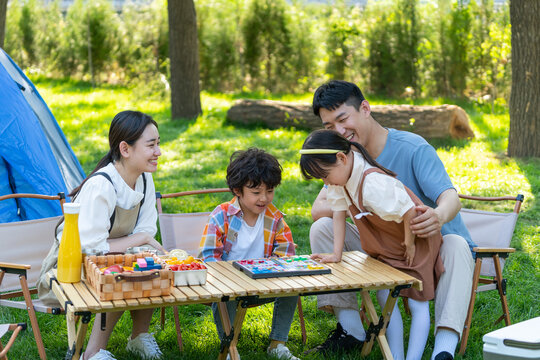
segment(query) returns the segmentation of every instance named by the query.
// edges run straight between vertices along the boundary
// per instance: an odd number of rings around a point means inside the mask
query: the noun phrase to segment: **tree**
[[[202,112],[201,108],[199,82],[199,62],[197,29],[196,12],[193,0],[168,0],[169,29],[169,51],[171,78],[171,115],[173,119],[180,118],[194,119]]]
[[[5,28],[6,22],[7,4],[7,0],[0,0],[0,48],[4,48]]]
[[[538,95],[540,91],[540,53],[540,26],[540,0],[510,0],[511,41],[512,81],[510,103],[510,127],[508,149],[508,155],[515,157],[526,157],[531,156],[540,157],[540,99]]]

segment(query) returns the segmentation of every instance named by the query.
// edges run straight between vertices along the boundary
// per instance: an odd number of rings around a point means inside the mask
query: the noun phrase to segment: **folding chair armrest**
[[[6,355],[9,350],[13,344],[20,331],[25,330],[27,326],[26,323],[20,323],[18,324],[9,324],[8,331],[13,331],[13,332],[10,338],[5,346],[0,353],[0,358],[5,358]]]
[[[505,258],[509,256],[509,254],[515,252],[515,248],[498,248],[478,247],[474,247],[473,249],[476,253],[477,258],[478,257],[490,257],[494,255],[498,255],[501,257]]]
[[[9,269],[14,269],[21,270],[25,269],[27,270],[31,268],[31,265],[24,264],[10,263],[4,262],[0,262],[0,268],[4,270],[5,269],[7,273]]]

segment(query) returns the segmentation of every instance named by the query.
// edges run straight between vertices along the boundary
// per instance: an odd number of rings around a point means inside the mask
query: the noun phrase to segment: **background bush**
[[[344,0],[337,0],[324,4],[279,0],[197,0],[197,8],[201,83],[204,90],[227,92],[239,91],[303,92],[329,78],[344,78],[355,82],[368,91],[383,95],[473,97],[491,103],[492,109],[496,98],[508,99],[510,84],[510,26],[508,5],[495,7],[492,0],[448,1],[390,0],[370,1],[365,8],[350,5]],[[5,48],[8,53],[24,68],[34,68],[49,75],[138,84],[142,87],[166,92],[169,74],[167,9],[165,0],[155,0],[140,4],[127,3],[118,14],[107,0],[88,1],[78,0],[62,15],[58,1],[45,5],[37,0],[14,0],[9,2]]]

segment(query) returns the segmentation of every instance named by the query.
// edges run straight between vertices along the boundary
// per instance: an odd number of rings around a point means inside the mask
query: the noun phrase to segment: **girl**
[[[421,359],[430,328],[429,307],[428,301],[434,298],[435,286],[439,276],[444,270],[439,254],[442,238],[440,234],[433,237],[416,241],[410,227],[410,220],[416,215],[414,206],[422,204],[417,196],[396,179],[394,173],[378,164],[359,143],[349,141],[337,132],[330,130],[318,130],[309,135],[302,146],[300,164],[303,175],[308,179],[315,178],[322,179],[328,188],[327,198],[333,210],[334,242],[334,253],[329,255],[314,254],[313,257],[324,262],[340,262],[344,244],[346,213],[348,209],[359,231],[362,249],[369,255],[423,281],[423,291],[412,289],[401,290],[401,295],[408,298],[412,314],[411,329],[407,354],[407,359]],[[390,346],[395,359],[404,359],[402,319],[395,306],[387,332]],[[377,294],[380,305],[384,306],[387,293],[382,291]]]
[[[156,171],[158,159],[161,154],[160,147],[160,140],[157,123],[148,115],[135,111],[124,111],[117,114],[112,121],[109,132],[110,151],[102,158],[94,170],[70,195],[75,203],[80,203],[79,229],[82,248],[106,252],[125,252],[128,247],[145,245],[149,245],[161,251],[165,251],[155,239],[157,214],[155,206],[155,189],[151,173]],[[133,322],[132,334],[126,349],[148,359],[159,358],[162,354],[153,336],[148,331],[153,309],[130,311]],[[81,359],[104,360],[114,359],[111,353],[105,350],[112,331],[122,312],[106,314],[106,328],[103,332],[99,326],[94,326],[85,352],[81,355]],[[50,300],[49,291],[44,274],[56,265],[59,242],[62,235],[63,223],[57,229],[56,240],[42,267],[38,290],[40,298]],[[97,314],[94,324],[100,324],[102,314]]]

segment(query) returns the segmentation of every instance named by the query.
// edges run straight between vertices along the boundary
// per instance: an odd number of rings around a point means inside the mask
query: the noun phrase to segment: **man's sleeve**
[[[434,148],[430,144],[426,144],[419,147],[415,152],[412,165],[416,179],[425,196],[435,203],[442,192],[449,189],[453,189],[454,187],[446,170],[443,163],[438,156]]]

